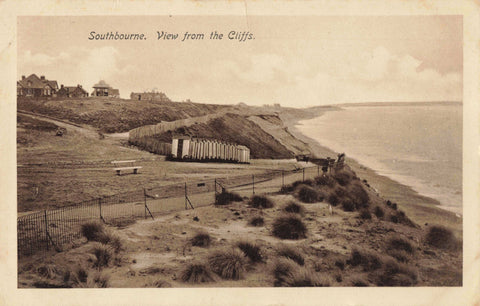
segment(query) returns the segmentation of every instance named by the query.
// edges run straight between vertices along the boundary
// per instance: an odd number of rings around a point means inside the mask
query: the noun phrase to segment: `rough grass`
[[[96,259],[94,263],[94,267],[96,267],[100,269],[104,267],[108,267],[108,266],[110,262],[113,258],[113,253],[111,248],[103,244],[98,244],[92,248],[92,253],[95,255]]]
[[[239,202],[243,200],[241,196],[236,193],[223,190],[222,193],[216,194],[215,197],[215,205],[226,205],[232,202]]]
[[[398,262],[392,259],[388,259],[384,264],[384,268],[380,273],[376,275],[376,286],[412,286],[416,284],[418,279],[418,274],[417,270],[413,267]]]
[[[306,226],[298,216],[291,214],[287,215],[281,216],[274,220],[272,233],[275,236],[282,239],[299,239],[306,238],[307,229]]]
[[[327,202],[331,204],[333,206],[337,206],[340,202],[340,198],[334,193],[332,193],[328,196],[327,201]]]
[[[242,251],[235,249],[230,249],[226,250],[218,250],[208,257],[208,262],[211,270],[224,279],[228,279],[237,280],[241,278],[243,273],[245,269],[245,257]]]
[[[245,255],[247,257],[251,260],[250,261],[255,263],[264,261],[261,252],[260,247],[250,242],[246,241],[239,241],[238,243],[237,241],[237,246]]]
[[[254,195],[250,200],[250,205],[255,208],[270,208],[274,207],[274,205],[272,201],[266,197],[264,196],[260,196]]]
[[[410,254],[414,254],[414,246],[406,239],[396,235],[388,238],[387,243],[387,247],[388,249],[399,250],[404,251]]]
[[[192,263],[187,265],[181,273],[180,279],[184,282],[192,283],[196,283],[215,282],[215,276],[211,271],[208,266],[202,263]]]
[[[353,180],[354,176],[350,172],[343,170],[339,171],[337,171],[333,176],[333,177],[337,182],[339,184],[342,186],[347,186]]]
[[[438,225],[434,225],[429,228],[425,237],[425,242],[429,245],[441,249],[457,249],[461,247],[461,242],[457,240],[451,230],[443,226]]]
[[[380,255],[375,252],[355,247],[352,250],[350,258],[347,260],[347,264],[354,266],[362,266],[364,271],[373,271],[382,268],[382,259]]]
[[[304,211],[304,207],[300,204],[292,201],[285,206],[283,210],[288,213],[294,213],[298,214],[303,215]]]
[[[383,209],[381,207],[377,206],[376,206],[374,210],[374,213],[377,218],[382,218],[384,215],[385,214]]]
[[[209,234],[205,232],[201,231],[203,232],[199,232],[189,240],[192,246],[203,247],[207,247],[209,246],[211,242],[211,238]]]
[[[326,276],[323,275],[323,277],[312,272],[302,267],[298,266],[295,262],[290,259],[284,258],[280,258],[274,265],[273,271],[274,281],[274,287],[325,287],[330,286],[330,279]]]
[[[355,181],[357,182],[353,183],[347,188],[348,196],[352,201],[354,203],[355,207],[357,210],[363,208],[365,208],[369,206],[369,202],[370,200],[368,194],[365,190],[364,188],[359,181]]]
[[[314,203],[318,201],[319,199],[319,194],[317,190],[312,187],[305,185],[300,185],[297,187],[297,191],[296,195],[299,200],[305,203]]]
[[[331,188],[335,187],[336,183],[337,183],[335,179],[332,176],[328,175],[322,175],[324,176],[319,176],[315,177],[314,182],[315,180],[316,185],[321,186],[327,186]]]
[[[249,221],[249,225],[257,227],[263,226],[265,222],[264,223],[264,218],[262,217],[256,216],[258,217],[254,217]]]
[[[81,225],[81,232],[84,237],[89,241],[97,241],[103,237],[101,237],[104,233],[104,228],[102,224],[98,222],[92,221],[93,222],[88,222]]]
[[[298,265],[303,266],[305,262],[303,255],[296,249],[290,246],[285,245],[281,245],[277,250],[277,255],[281,257],[284,257],[292,260],[298,264]]]
[[[359,217],[364,220],[370,220],[372,217],[370,211],[366,209],[364,209],[359,213]]]

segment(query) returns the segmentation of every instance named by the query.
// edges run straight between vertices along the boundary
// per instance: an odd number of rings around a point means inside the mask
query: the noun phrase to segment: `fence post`
[[[305,180],[305,168],[303,168],[302,171],[303,175],[302,182],[306,181]]]
[[[147,217],[147,199],[146,192],[145,188],[143,188],[144,194],[144,219],[148,218]]]
[[[187,184],[185,181],[185,185],[183,186],[185,186],[184,191],[185,189],[185,210],[189,209],[188,208],[187,203]]]
[[[45,209],[44,211],[44,215],[45,227],[45,232],[46,246],[47,252],[49,249],[49,241],[48,228],[47,213]]]
[[[215,177],[214,181],[215,189],[215,196],[217,193],[217,182]]]
[[[98,199],[99,205],[99,215],[101,220],[103,220],[102,212],[102,208],[101,204],[102,200],[101,198]]]
[[[282,189],[284,186],[284,170],[282,170]]]
[[[253,191],[253,195],[255,195],[255,186],[254,175],[252,175],[252,181]]]
[[[319,165],[317,165],[317,176],[319,176]]]

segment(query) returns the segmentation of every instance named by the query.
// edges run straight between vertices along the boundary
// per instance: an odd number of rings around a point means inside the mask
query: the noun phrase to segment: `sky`
[[[278,104],[295,107],[361,102],[462,101],[463,75],[463,33],[461,16],[220,16],[133,16],[38,17],[20,16],[18,20],[18,61],[17,66],[18,78],[36,73],[66,86],[82,85],[91,93],[93,85],[102,79],[119,90],[122,98],[129,98],[131,92],[161,91],[174,101],[190,100],[203,103],[228,104],[246,103],[250,105]],[[88,40],[91,31],[98,33],[144,33],[146,41]],[[252,33],[252,39],[244,41],[227,38],[230,31]],[[205,34],[204,40],[182,40],[185,32]],[[178,34],[177,40],[158,39],[157,31]],[[212,30],[224,34],[223,40],[209,40]]]

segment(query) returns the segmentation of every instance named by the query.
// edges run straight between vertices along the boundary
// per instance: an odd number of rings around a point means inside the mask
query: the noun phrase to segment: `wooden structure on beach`
[[[193,161],[213,161],[222,162],[245,163],[250,163],[250,150],[246,146],[210,139],[203,139],[186,136],[174,136],[172,139],[172,156],[174,160]]]

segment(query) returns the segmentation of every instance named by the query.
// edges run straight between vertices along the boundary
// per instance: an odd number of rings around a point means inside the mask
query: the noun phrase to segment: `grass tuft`
[[[273,269],[274,283],[274,287],[326,287],[330,286],[331,280],[327,276],[323,276],[317,275],[309,271],[302,267],[300,267],[293,261],[289,259],[285,258],[280,258],[275,264]]]
[[[381,207],[377,206],[376,206],[374,210],[374,213],[377,218],[382,218],[384,215],[384,211]]]
[[[265,222],[264,223],[264,218],[262,217],[254,217],[249,221],[249,225],[257,227],[263,226]]]
[[[287,258],[292,260],[298,264],[298,265],[303,266],[305,262],[303,257],[301,253],[294,248],[286,245],[281,245],[277,250],[277,254],[278,256]]]
[[[283,210],[288,213],[294,213],[302,215],[304,212],[304,208],[301,204],[291,201],[293,202],[291,202],[285,206]]]
[[[232,202],[239,202],[243,200],[241,196],[236,193],[230,192],[223,190],[222,193],[216,194],[215,197],[215,205],[226,205]]]
[[[319,194],[316,189],[306,185],[299,185],[297,189],[297,198],[301,201],[305,203],[314,203],[318,201],[319,199]]]
[[[438,225],[434,225],[429,228],[426,235],[425,240],[427,244],[436,248],[443,249],[457,249],[461,248],[461,242],[457,240],[451,230],[443,226]]]
[[[104,234],[104,229],[102,224],[98,222],[88,222],[81,225],[81,232],[84,237],[89,241],[100,241],[97,239],[101,239],[103,234]]]
[[[250,200],[250,205],[255,208],[270,208],[274,207],[274,205],[272,201],[266,197],[264,196],[260,196],[254,195]]]
[[[209,246],[211,242],[211,238],[209,234],[205,232],[198,232],[195,236],[191,238],[190,242],[192,246],[203,247],[207,247]]]
[[[205,264],[201,263],[192,263],[187,265],[185,269],[182,272],[180,277],[183,282],[194,283],[200,283],[211,282],[215,281],[215,277],[209,268]]]
[[[241,241],[237,243],[237,247],[245,254],[245,256],[249,258],[251,262],[257,263],[258,262],[262,262],[263,260],[260,249],[261,248],[252,243],[247,241]]]
[[[274,220],[273,225],[273,232],[272,230],[273,235],[279,238],[284,239],[299,239],[306,238],[307,229],[306,226],[298,216],[292,214],[288,214],[290,215],[281,216]]]
[[[220,250],[215,252],[207,258],[211,269],[211,270],[217,274],[224,279],[228,279],[237,280],[241,278],[243,273],[245,269],[245,258],[244,253],[237,249],[232,249],[230,250]]]

